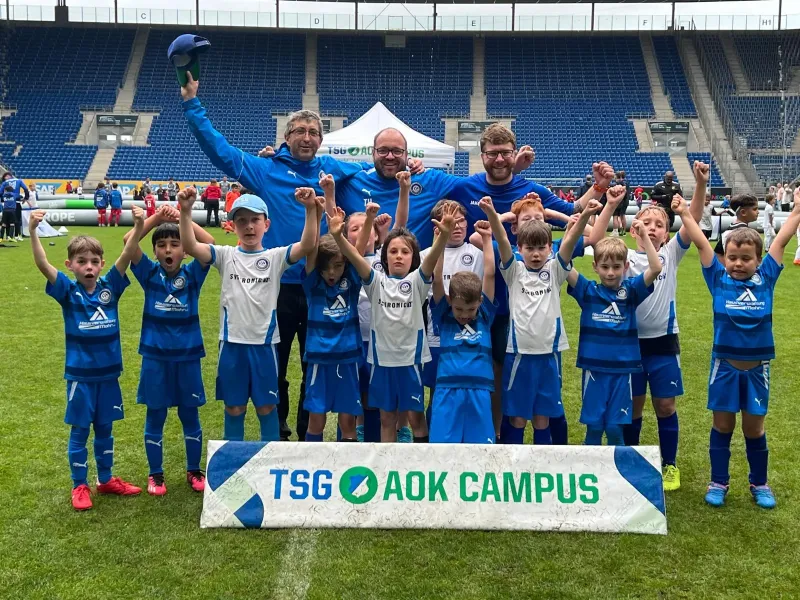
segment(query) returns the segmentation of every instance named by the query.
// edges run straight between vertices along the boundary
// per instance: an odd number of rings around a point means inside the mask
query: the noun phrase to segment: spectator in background
[[[214,226],[219,228],[219,205],[222,194],[220,186],[217,183],[216,179],[211,179],[209,186],[202,193],[201,198],[204,202],[207,213],[206,227],[211,227],[211,216],[214,215]]]
[[[68,194],[72,194],[74,191],[73,185],[71,180],[67,182],[66,187],[66,193]]]
[[[223,176],[220,186],[222,198],[227,198],[227,195],[231,189],[231,185],[228,180],[228,176]]]
[[[76,192],[79,198],[83,198],[83,189],[81,184],[79,183],[77,187]]]
[[[28,199],[27,198],[27,203],[30,208],[36,208],[38,205],[38,190],[36,184],[32,183],[29,189],[30,195]]]
[[[152,190],[153,189],[153,185],[151,184],[150,177],[148,177],[143,181],[142,186],[142,188],[148,188]]]
[[[699,225],[706,239],[710,239],[713,229],[712,217],[713,215],[713,208],[711,204],[711,194],[707,191],[705,198],[702,216],[700,220]]]
[[[784,182],[782,186],[783,192],[782,197],[775,204],[780,207],[781,211],[785,212],[789,212],[791,208],[790,204],[792,197],[792,192],[789,188],[789,182]]]
[[[575,203],[576,197],[574,192],[571,188],[566,195],[566,200],[571,203]]]
[[[142,191],[146,212],[146,218],[154,215],[156,211],[156,199],[151,190],[148,186],[144,186]]]
[[[583,197],[586,193],[592,189],[593,185],[593,180],[591,174],[587,174],[583,183],[577,195],[579,198]]]
[[[642,207],[644,190],[641,186],[637,186],[637,187],[634,191],[634,200],[637,206],[637,210],[641,210]]]
[[[168,183],[167,188],[169,199],[170,206],[174,206],[176,202],[176,198],[178,191],[178,187],[173,178],[169,178],[169,182]]]
[[[225,195],[225,213],[229,213],[232,207],[233,203],[241,194],[240,189],[238,183],[231,183],[231,188],[229,192]]]
[[[671,206],[672,200],[675,195],[679,195],[683,196],[683,192],[679,184],[674,182],[674,173],[668,170],[664,175],[663,180],[655,185],[651,195],[651,199],[653,203],[661,206],[666,212],[669,218],[669,222],[670,230],[674,222],[675,216]]]
[[[143,189],[138,187],[134,186],[132,193],[133,201],[136,202],[143,202],[144,198]]]

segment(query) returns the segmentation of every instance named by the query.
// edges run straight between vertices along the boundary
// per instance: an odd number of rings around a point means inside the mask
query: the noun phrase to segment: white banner
[[[325,527],[371,528],[596,531],[666,534],[667,530],[659,448],[649,447],[409,444],[279,443],[209,441],[206,486],[200,527],[320,528]]]

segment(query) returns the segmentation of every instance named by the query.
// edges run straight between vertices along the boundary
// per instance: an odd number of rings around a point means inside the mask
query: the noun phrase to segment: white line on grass
[[[315,555],[317,542],[320,529],[294,529],[287,545],[280,569],[278,582],[272,597],[278,600],[305,600],[311,581],[311,570]]]

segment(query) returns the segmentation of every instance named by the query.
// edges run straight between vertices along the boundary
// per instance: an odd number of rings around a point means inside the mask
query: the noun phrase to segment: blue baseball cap
[[[267,205],[260,197],[250,194],[245,194],[236,199],[228,214],[229,219],[233,219],[236,212],[240,209],[246,209],[256,213],[260,213],[265,215],[265,218],[269,218]]]
[[[191,34],[182,34],[175,39],[168,48],[168,59],[176,69],[178,80],[181,86],[185,86],[188,80],[185,72],[190,71],[194,80],[199,80],[200,71],[199,64],[199,54],[210,48],[210,43],[207,39],[197,35]]]

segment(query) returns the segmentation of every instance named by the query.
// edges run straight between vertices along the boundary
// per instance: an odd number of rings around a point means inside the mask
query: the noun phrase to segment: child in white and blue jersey
[[[440,355],[433,395],[431,402],[430,439],[431,443],[494,443],[495,435],[491,405],[491,394],[494,389],[494,376],[491,355],[491,326],[497,306],[494,296],[495,267],[491,241],[491,229],[488,222],[480,221],[475,224],[476,231],[484,238],[486,251],[482,256],[482,278],[472,271],[456,271],[447,279],[444,275],[445,257],[440,258],[435,269],[429,306],[437,335]]]
[[[629,267],[627,247],[620,238],[604,238],[595,245],[593,267],[600,277],[600,282],[591,281],[573,271],[568,278],[568,293],[573,296],[582,308],[577,366],[583,370],[581,423],[587,426],[585,444],[600,445],[604,431],[609,445],[623,445],[621,426],[631,422],[632,404],[632,374],[643,370],[638,338],[636,309],[653,291],[653,284],[662,269],[662,264],[643,224],[635,220],[630,229],[636,232],[647,254],[648,266],[641,274],[632,278],[624,278]],[[625,194],[624,186],[616,186],[607,192],[612,197]]]
[[[221,278],[219,352],[216,395],[225,405],[224,436],[226,440],[243,440],[245,419],[248,401],[252,399],[259,419],[262,441],[278,441],[279,425],[276,407],[279,401],[276,345],[281,341],[277,325],[276,307],[282,274],[308,254],[316,243],[317,198],[313,189],[297,188],[294,198],[305,207],[305,224],[301,240],[288,246],[270,249],[263,249],[262,240],[270,225],[267,206],[261,198],[248,194],[240,196],[229,211],[240,244],[236,247],[198,243],[193,230],[191,212],[196,193],[195,188],[186,188],[177,195],[181,210],[180,233],[185,252],[206,264],[211,264],[219,270]]]
[[[341,253],[332,235],[326,233],[307,257],[302,284],[308,304],[308,320],[304,360],[308,364],[307,371],[304,407],[309,413],[309,422],[305,440],[309,442],[322,442],[327,412],[336,412],[342,442],[356,442],[356,417],[362,414],[358,369],[363,353],[358,313],[358,306],[361,284],[358,274]],[[323,186],[327,200],[332,204],[327,208],[333,213],[334,184],[331,177]],[[325,212],[320,207],[317,225]]]
[[[776,356],[772,329],[774,289],[783,267],[783,251],[800,223],[800,193],[796,192],[794,210],[778,232],[767,254],[762,261],[763,244],[758,232],[745,227],[736,229],[727,238],[725,246],[725,265],[720,262],[699,227],[686,213],[685,206],[679,205],[672,207],[686,222],[690,237],[697,246],[705,280],[711,294],[714,317],[714,334],[708,396],[708,408],[713,411],[713,424],[710,436],[709,451],[711,466],[711,481],[704,500],[711,506],[723,506],[729,489],[730,447],[737,413],[741,413],[749,471],[750,491],[758,507],[773,508],[776,504],[775,497],[767,482],[768,452],[764,421],[768,408],[770,392],[770,361]]]
[[[194,491],[203,492],[206,478],[200,467],[203,435],[198,410],[206,401],[201,369],[201,360],[205,354],[199,318],[199,295],[210,266],[197,260],[183,265],[184,253],[177,222],[179,212],[163,205],[156,214],[146,220],[141,236],[145,235],[155,226],[152,239],[155,262],[138,249],[131,261],[131,271],[144,290],[144,302],[139,350],[142,360],[141,371],[136,402],[147,407],[144,431],[144,447],[149,465],[148,494],[161,497],[167,492],[163,470],[163,432],[169,408],[176,407],[183,431],[186,455],[186,481]],[[198,225],[194,225],[196,237],[205,243],[213,242],[213,237]]]
[[[64,422],[71,426],[68,455],[73,482],[72,505],[78,511],[92,508],[91,494],[88,484],[88,452],[86,447],[91,426],[95,432],[94,451],[97,468],[97,492],[102,494],[137,495],[142,490],[118,477],[112,477],[114,451],[113,422],[124,418],[122,397],[118,379],[122,371],[118,302],[130,282],[125,274],[136,248],[138,238],[132,235],[117,261],[104,277],[98,276],[104,265],[102,245],[90,236],[76,236],[68,245],[67,267],[76,277],[72,280],[49,264],[36,230],[46,214],[41,210],[32,212],[29,229],[35,263],[47,280],[46,293],[61,305],[65,326],[66,351],[65,372],[67,402]],[[143,228],[143,211],[136,206],[133,212],[136,233]]]
[[[495,211],[491,199],[487,197],[480,201],[480,207],[486,213],[496,239],[500,255],[500,270],[508,288],[510,318],[506,340],[506,352],[503,370],[503,411],[504,419],[501,429],[501,443],[522,444],[527,421],[533,422],[534,444],[552,444],[549,423],[550,417],[561,417],[564,413],[561,398],[561,381],[559,353],[568,348],[560,307],[560,288],[571,270],[571,259],[574,248],[590,217],[598,212],[602,205],[593,200],[561,243],[558,255],[552,260],[552,232],[549,225],[539,220],[526,221],[518,230],[517,242],[521,260],[517,259],[499,216]]]
[[[680,472],[677,466],[677,455],[679,436],[679,424],[675,398],[683,394],[678,321],[676,311],[677,276],[679,264],[691,245],[686,228],[682,226],[675,237],[669,238],[669,218],[662,206],[650,205],[639,211],[636,217],[644,226],[651,241],[656,249],[663,267],[654,284],[654,292],[637,309],[638,335],[643,371],[632,374],[633,411],[631,424],[623,427],[623,436],[626,447],[639,445],[646,394],[649,387],[657,422],[662,462],[662,472],[664,491],[673,491],[680,488]],[[694,169],[696,184],[690,211],[697,222],[702,218],[710,166],[695,160]],[[625,273],[626,278],[634,277],[646,271],[648,260],[642,241],[634,229],[631,234],[637,243],[637,250],[628,249],[628,268]],[[621,202],[619,198],[612,195],[608,199],[606,207],[597,219],[590,242],[595,243],[604,236],[611,215]]]
[[[343,235],[344,214],[337,210],[337,215],[329,222],[329,229],[345,257],[356,268],[370,299],[372,312],[371,333],[368,361],[371,366],[369,395],[371,405],[381,410],[381,442],[396,442],[398,412],[411,411],[409,417],[416,442],[428,441],[427,425],[424,418],[423,388],[421,378],[422,365],[430,360],[424,329],[422,307],[428,293],[435,264],[443,252],[454,225],[455,218],[452,211],[446,211],[441,222],[433,221],[440,231],[425,261],[420,261],[419,250],[415,236],[403,228],[395,229],[388,236],[381,253],[382,270],[373,269],[370,264]]]

